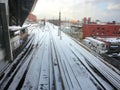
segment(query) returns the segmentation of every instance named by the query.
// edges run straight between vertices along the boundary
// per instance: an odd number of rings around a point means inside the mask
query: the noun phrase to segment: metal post
[[[6,56],[6,60],[13,60],[13,56],[12,51],[10,40],[10,34],[8,28],[8,21],[6,15],[7,17],[6,12],[5,4],[3,3],[1,3],[0,6],[2,10],[0,10],[2,20],[3,26],[4,35],[5,37],[4,36],[5,42],[5,46]]]
[[[53,23],[52,21],[53,25],[53,29],[54,27],[54,16],[53,19]]]
[[[60,13],[59,11],[59,16],[58,27],[59,25],[58,32],[58,37],[60,34]]]
[[[60,36],[60,41],[62,39],[61,32],[61,12],[59,12],[59,25],[58,36]]]

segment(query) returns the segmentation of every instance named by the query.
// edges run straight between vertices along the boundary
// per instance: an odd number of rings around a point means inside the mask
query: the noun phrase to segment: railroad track
[[[71,69],[69,72],[68,67],[70,66],[67,66],[64,60],[66,59],[62,57],[64,57],[64,55],[60,55],[63,53],[59,51],[62,51],[59,49],[59,45],[58,47],[57,44],[55,40],[55,38],[52,40],[54,41],[54,45],[58,59],[58,62],[60,70],[63,83],[64,87],[65,90],[75,90],[73,89],[78,88],[73,85],[76,85],[72,82],[72,78],[74,80],[75,80],[73,73],[71,73],[72,75],[71,74],[70,76]],[[58,39],[59,40],[59,37],[57,37]],[[71,77],[72,76],[73,76],[73,78]],[[79,88],[79,86],[77,87]],[[60,41],[58,41],[58,42],[59,42]],[[77,85],[78,85],[78,84],[77,83]]]
[[[75,51],[78,51],[74,53],[76,54],[76,56],[80,57],[80,55],[78,55],[79,52],[85,59],[88,64],[93,67],[100,73],[101,73],[104,78],[106,78],[107,82],[108,80],[109,82],[113,87],[114,89],[118,89],[119,90],[120,88],[120,77],[119,79],[120,76],[116,73],[106,66],[103,64],[105,63],[103,63],[96,58],[88,54],[89,55],[86,55],[80,52],[81,50],[78,49],[78,47],[73,47],[75,48]],[[85,52],[83,53],[88,53],[86,52]],[[92,58],[93,59],[90,58],[91,56]],[[71,49],[73,50],[74,50],[74,49]]]
[[[57,38],[53,38],[55,39],[53,40],[54,42],[56,53],[59,58],[58,59],[58,63],[60,68],[61,76],[63,80],[63,83],[62,81],[65,90],[82,90],[86,88],[87,89],[89,88],[85,86],[81,83],[85,81],[81,80],[82,79],[80,75],[79,77],[79,73],[84,73],[84,70],[81,70],[81,69],[78,64],[77,59],[70,58],[73,56],[75,57],[74,55],[70,56],[69,55],[70,54],[66,51],[68,50],[63,49],[64,45],[62,46],[61,46],[63,43],[59,45],[55,45],[58,43],[56,43],[57,41],[60,42],[62,42],[57,40],[59,40],[58,38],[60,37],[55,37]],[[90,86],[94,89],[96,89],[92,86],[94,85]],[[68,53],[68,56],[67,54],[65,53]],[[85,76],[84,80],[86,78]],[[78,69],[78,73],[77,71]],[[88,85],[89,87],[89,84]]]
[[[77,68],[79,72],[83,73],[85,73],[83,72],[85,71],[81,72],[82,70],[81,71],[79,70],[84,68],[84,67],[81,68],[78,61],[77,60],[77,59],[74,61],[70,58],[67,56],[69,55],[65,56],[65,53],[67,53],[67,51],[65,51],[61,48],[62,51],[61,52],[57,51],[58,52],[61,54],[63,53],[64,54],[59,56],[62,56],[62,58],[65,57],[64,60],[61,60],[61,61],[60,65],[63,66],[64,71],[65,71],[64,74],[66,74],[66,75],[65,79],[63,80],[67,79],[65,80],[68,80],[68,88],[64,90],[67,90],[69,87],[69,90],[74,90],[72,89],[77,90],[82,90],[86,88],[87,89],[89,88],[85,87],[83,87],[85,86],[80,83],[84,82],[83,83],[85,82],[80,80],[81,78],[82,77],[77,75],[79,75],[77,71],[76,73]],[[99,83],[95,83],[98,89],[103,89]],[[72,67],[74,66],[71,66],[74,64],[72,64],[73,62],[76,67],[76,69]],[[58,49],[58,47],[61,47],[63,46],[59,46],[55,48]],[[95,77],[92,77],[92,81],[93,79]],[[63,72],[63,70],[61,70],[62,72]],[[66,86],[64,83],[65,87],[66,87]],[[70,60],[72,61],[69,61]]]
[[[38,46],[37,45],[37,44],[34,43],[34,47],[33,46],[33,41],[34,39],[32,38],[20,54],[14,61],[7,69],[4,73],[4,76],[1,78],[0,83],[0,88],[1,90],[5,90],[10,89],[8,90],[13,90],[17,89],[18,90],[21,86],[22,85],[24,80],[22,79],[25,79],[26,74],[28,69],[31,62],[31,58],[33,58],[34,52],[38,50],[36,49],[37,50],[33,49],[35,50],[32,49]],[[38,43],[42,42],[41,43],[43,42],[42,38],[36,43],[40,42]]]
[[[101,56],[102,55],[100,55],[95,52],[91,50],[86,46],[81,43],[75,39],[73,38],[71,38],[71,39],[81,46],[87,50],[97,58],[103,62],[105,64],[112,69],[117,73],[120,75],[120,71],[119,70],[120,66],[119,62],[120,63],[119,61],[114,59],[110,58],[108,58],[108,56],[106,54]],[[102,56],[107,57],[108,59],[102,57]],[[107,62],[106,63],[106,61],[107,61]]]
[[[111,69],[106,66],[100,61],[86,50],[82,48],[72,40],[64,37],[67,37],[63,35],[62,39],[64,39],[69,42],[64,42],[64,43],[60,40],[58,36],[53,37],[53,35],[55,35],[58,33],[52,34],[55,32],[50,31],[51,27],[47,26],[43,32],[37,29],[34,33],[34,30],[33,33],[37,35],[34,38],[34,43],[32,39],[33,44],[31,45],[27,44],[28,48],[26,48],[24,53],[22,53],[23,57],[19,58],[20,59],[13,61],[15,62],[11,65],[10,69],[6,70],[5,74],[1,80],[0,81],[0,89],[3,90],[54,90],[89,90],[87,89],[96,90],[107,90],[120,89],[119,86],[120,86],[119,81],[119,75],[111,70]],[[13,69],[11,68],[15,65]]]
[[[28,72],[22,86],[21,90],[32,89],[36,90],[49,89],[51,86],[52,88],[52,83],[50,83],[51,78],[50,75],[50,71],[49,66],[50,66],[48,62],[49,62],[48,56],[45,56],[49,54],[48,53],[47,51],[49,50],[48,47],[48,42],[45,41],[49,38],[48,37],[47,32],[43,32],[40,34],[44,35],[39,37],[39,36],[36,36],[36,38],[38,42],[35,44],[37,45],[36,49],[37,49],[31,64],[29,68]],[[40,31],[36,32],[39,34]],[[32,76],[36,76],[37,77],[35,77]],[[30,77],[34,77],[33,78],[32,78]],[[31,71],[32,70],[34,71]]]
[[[21,66],[25,61],[25,60],[30,52],[31,52],[32,48],[32,44],[31,44],[33,40],[31,40],[23,50],[20,54],[19,56],[18,54],[18,56],[14,61],[7,69],[6,71],[5,69],[4,75],[0,81],[0,89],[3,90],[5,89],[6,90],[9,86],[14,77],[20,68]]]
[[[21,90],[32,89],[39,89],[40,84],[39,86],[40,82],[39,83],[40,79],[39,81],[41,74],[40,76],[41,72],[43,59],[43,57],[45,46],[44,40],[46,39],[46,33],[42,33],[44,34],[41,34],[41,36],[36,35],[38,36],[36,36],[37,42],[33,43],[35,44],[35,50],[36,48],[35,53],[33,57],[35,58],[32,58],[32,62],[30,66],[27,75],[26,73],[26,77],[24,81],[22,87],[21,85]],[[34,64],[40,64],[38,66],[40,67],[36,68],[36,69],[40,68],[39,69],[38,73],[37,70],[34,74],[36,75],[34,76],[38,76],[37,77],[30,79],[31,77],[30,76],[33,72],[34,71],[31,71],[34,66],[35,68]],[[35,33],[38,34],[40,31],[39,30]],[[40,55],[36,54],[39,53],[40,50],[41,51]],[[29,81],[29,85],[28,83]],[[39,57],[41,58],[38,58]],[[36,82],[38,83],[35,83]]]
[[[49,59],[48,59],[48,42],[47,42],[48,40],[47,39],[49,38],[47,38],[48,36],[45,38],[45,40],[44,40],[44,45],[43,45],[44,47],[43,47],[44,49],[43,49],[43,53],[42,53],[43,55],[42,55],[42,59],[41,60],[42,60],[40,65],[41,67],[40,67],[40,73],[39,74],[38,90],[44,90],[45,88],[47,90],[49,89],[50,83],[49,83],[49,78],[51,78],[49,77],[49,63],[48,62],[49,62]],[[46,40],[47,40],[47,41]]]
[[[54,80],[54,86],[55,84],[54,89],[55,90],[64,90],[63,82],[62,78],[59,64],[58,59],[57,53],[55,47],[54,42],[53,44],[53,39],[54,38],[50,37],[50,41],[51,53],[51,58],[52,64],[53,74],[54,72],[53,76]],[[51,33],[50,34],[52,37]]]
[[[100,89],[101,88],[101,89],[106,89],[109,90],[109,89],[119,89],[119,86],[120,84],[119,84],[119,75],[116,72],[112,71],[112,69],[109,68],[108,66],[107,66],[102,62],[100,60],[98,60],[98,58],[95,57],[92,55],[89,52],[80,47],[78,44],[77,45],[75,44],[75,45],[73,45],[72,44],[70,45],[70,43],[76,43],[69,39],[69,40],[68,39],[66,39],[67,42],[65,42],[59,45],[59,46],[58,45],[56,45],[57,46],[56,49],[59,49],[57,52],[59,52],[59,54],[62,54],[63,52],[64,54],[67,53],[67,50],[64,50],[64,48],[62,49],[62,47],[64,47],[65,45],[68,45],[68,47],[70,47],[71,50],[76,57],[82,64],[87,70],[91,74],[90,76],[95,79],[96,82],[93,82],[96,85],[97,84],[97,88],[99,88]],[[70,63],[66,61],[69,60],[70,58],[68,57],[63,61],[61,60],[63,62],[64,68],[65,66]],[[56,39],[56,42],[61,42],[61,41],[58,41],[59,39]],[[67,37],[63,35],[63,39],[65,39],[64,37]],[[62,56],[63,59],[64,55],[59,55]],[[63,46],[60,46],[60,45],[64,44]],[[66,65],[65,65],[65,62],[66,62]],[[69,66],[66,67],[69,68]],[[101,76],[98,75],[101,74]],[[69,44],[68,42],[70,42]],[[64,43],[66,43],[66,44],[64,44]],[[61,51],[60,53],[59,51]],[[69,58],[68,60],[67,58]],[[97,75],[96,73],[98,73]],[[77,80],[79,80],[79,78]],[[61,48],[58,48],[61,47]],[[67,70],[66,70],[67,73]],[[109,89],[108,89],[109,86]],[[66,47],[67,48],[67,46]],[[80,49],[82,49],[80,50]],[[83,53],[83,52],[85,52]],[[100,68],[100,67],[102,67]],[[96,71],[98,71],[96,72]],[[73,73],[75,73],[73,72]],[[68,76],[69,77],[69,75]],[[66,78],[68,78],[66,77]],[[104,84],[106,84],[104,85]],[[83,86],[81,85],[81,86]],[[57,38],[57,37],[56,37]],[[55,38],[54,38],[55,39]],[[54,40],[55,41],[55,40]],[[70,40],[70,41],[69,40]],[[61,49],[61,50],[60,49]],[[64,52],[65,52],[65,53]],[[68,53],[69,54],[69,53]],[[70,54],[71,55],[71,54]],[[90,55],[89,54],[90,54]],[[92,58],[91,58],[92,57]],[[92,61],[92,62],[91,62]],[[101,65],[101,66],[100,65]],[[100,66],[100,67],[99,67]],[[71,69],[72,69],[72,68]],[[107,71],[106,71],[107,70]],[[100,77],[101,77],[101,78]]]
[[[38,45],[38,44],[42,44],[44,40],[45,36],[45,34],[42,34],[44,35],[40,36],[44,38],[40,38],[41,39],[37,42],[38,43],[33,45],[35,46],[34,49],[30,54],[30,56],[25,60],[27,61],[23,63],[20,69],[14,78],[14,79],[8,89],[9,90],[16,90],[14,89],[18,90],[23,89],[24,90],[25,89],[24,86],[25,84],[24,83],[28,72],[32,61],[33,61],[34,57],[36,53],[37,51],[38,53],[38,47],[37,49]],[[32,86],[28,86],[29,90],[31,87]],[[40,37],[36,37],[36,39],[40,39],[38,38]],[[17,82],[19,83],[16,83]]]

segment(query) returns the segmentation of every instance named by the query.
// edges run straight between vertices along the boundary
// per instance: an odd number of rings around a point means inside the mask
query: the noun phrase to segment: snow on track
[[[30,33],[32,33],[35,35],[33,44],[34,46],[33,51],[34,49],[34,53],[30,53],[30,54],[26,59],[26,61],[21,67],[11,82],[8,88],[8,90],[14,89],[18,89],[18,87],[22,90],[109,90],[120,89],[120,76],[97,58],[78,44],[68,36],[62,32],[62,37],[61,41],[58,35],[58,27],[56,26],[53,27],[53,25],[47,22],[45,28],[44,26],[40,28],[39,26],[34,27]],[[23,78],[25,79],[20,79]]]

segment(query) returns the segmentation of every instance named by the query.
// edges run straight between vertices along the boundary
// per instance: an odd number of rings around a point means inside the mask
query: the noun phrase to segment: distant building
[[[91,18],[89,16],[88,20],[88,24],[92,23],[91,22]]]
[[[82,30],[83,30],[83,38],[88,37],[119,37],[120,35],[120,24],[116,24],[115,21],[111,23],[104,23],[98,22],[100,23],[94,23],[92,22],[90,23],[90,18],[88,18],[88,21],[87,20],[86,18],[84,18],[84,22]],[[89,20],[89,23],[85,23],[88,22]]]
[[[54,24],[55,25],[59,26],[59,20],[57,19],[52,19],[48,20],[49,22]]]
[[[85,16],[83,20],[85,25],[86,23],[87,25],[87,18]]]
[[[37,17],[31,13],[30,13],[27,19],[29,21],[33,22],[37,21]]]

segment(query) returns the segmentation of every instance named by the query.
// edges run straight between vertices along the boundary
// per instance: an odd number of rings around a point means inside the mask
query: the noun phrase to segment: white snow
[[[108,42],[115,43],[119,43],[120,42],[120,38],[116,37],[112,37],[104,38],[97,37],[97,39],[102,40]]]
[[[31,25],[24,25],[22,26],[10,26],[7,28],[11,31],[15,31],[23,29]]]
[[[40,28],[39,26],[33,27],[35,26],[28,28],[32,30],[32,31],[28,32],[35,35],[34,40],[34,47],[35,53],[34,51],[33,57],[30,58],[30,56],[27,58],[31,59],[31,63],[24,82],[22,88],[22,90],[30,90],[28,89],[37,90],[35,89],[42,90],[53,90],[52,86],[54,81],[57,90],[62,90],[64,86],[64,89],[67,90],[98,90],[98,87],[102,89],[103,89],[102,85],[103,87],[104,85],[104,89],[110,90],[113,90],[112,86],[98,75],[94,71],[92,67],[96,68],[96,70],[97,70],[111,82],[118,89],[120,89],[120,76],[115,72],[94,56],[89,52],[79,45],[68,36],[62,32],[61,31],[61,35],[62,39],[61,40],[59,35],[58,37],[58,27],[56,26],[53,27],[53,24],[47,23],[46,22],[46,26]],[[91,68],[89,64],[93,65],[91,66]],[[101,84],[101,85],[99,84],[100,82]],[[54,76],[57,75],[59,76]]]

